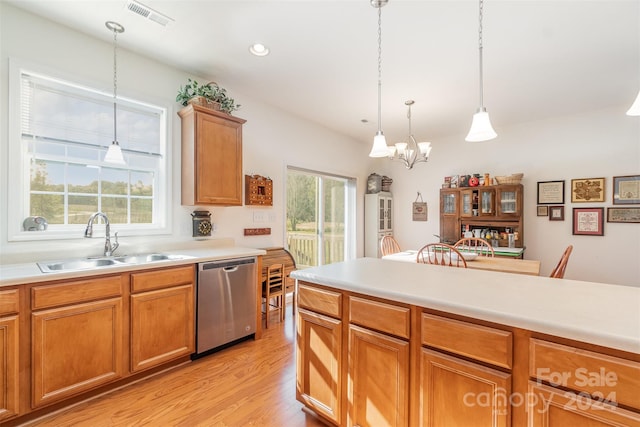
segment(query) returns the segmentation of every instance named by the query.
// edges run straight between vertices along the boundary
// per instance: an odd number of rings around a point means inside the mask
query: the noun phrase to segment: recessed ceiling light
[[[249,50],[253,55],[260,56],[265,56],[269,54],[269,49],[265,46],[264,45],[259,43],[256,43],[251,46],[250,46]]]

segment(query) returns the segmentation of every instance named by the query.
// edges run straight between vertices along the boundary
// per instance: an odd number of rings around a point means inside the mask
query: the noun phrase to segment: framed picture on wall
[[[550,206],[549,209],[549,220],[552,221],[564,221],[564,206]]]
[[[605,178],[590,178],[586,179],[571,179],[571,202],[604,202],[605,198],[604,190]]]
[[[560,181],[553,181],[537,182],[537,204],[564,204],[564,195],[565,181],[564,180]]]
[[[633,175],[629,176],[613,176],[613,204],[640,204],[640,175]]]
[[[600,207],[592,207],[588,208],[573,208],[573,235],[585,235],[604,236],[604,208]]]
[[[548,206],[544,205],[541,205],[537,206],[537,216],[548,216],[549,212],[548,211]]]
[[[607,210],[607,222],[628,223],[640,223],[640,207],[608,207]]]

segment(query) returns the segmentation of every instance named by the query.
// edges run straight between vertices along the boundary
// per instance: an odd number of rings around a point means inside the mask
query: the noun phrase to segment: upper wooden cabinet
[[[242,119],[217,111],[198,106],[189,105],[178,112],[181,118],[182,160],[182,205],[209,205],[238,206],[242,205],[242,125],[247,121]]]

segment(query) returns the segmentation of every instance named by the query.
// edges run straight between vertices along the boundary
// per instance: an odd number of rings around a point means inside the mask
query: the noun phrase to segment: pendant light
[[[640,90],[638,94],[638,95],[634,102],[626,114],[630,116],[640,116]]]
[[[369,154],[370,157],[385,157],[389,156],[389,149],[386,143],[386,139],[381,128],[381,89],[382,85],[381,80],[381,34],[382,36],[381,27],[381,8],[387,4],[389,0],[370,0],[370,4],[374,7],[378,9],[378,129],[374,138],[372,150]]]
[[[124,33],[124,27],[119,23],[111,21],[107,21],[105,24],[107,28],[113,32],[114,40],[114,51],[113,74],[113,126],[114,130],[112,143],[109,147],[104,159],[105,162],[119,164],[125,164],[125,162],[121,148],[117,140],[117,113],[116,109],[117,93],[117,33]]]
[[[480,142],[490,140],[496,138],[497,134],[492,127],[488,114],[483,104],[483,28],[482,24],[483,16],[483,0],[479,0],[479,84],[479,98],[480,104],[478,110],[473,117],[471,128],[465,140],[469,142]]]

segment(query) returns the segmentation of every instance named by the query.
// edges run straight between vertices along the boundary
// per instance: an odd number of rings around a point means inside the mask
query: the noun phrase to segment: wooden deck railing
[[[287,248],[294,258],[298,268],[304,268],[318,265],[318,236],[313,234],[289,232],[287,234]],[[339,262],[344,260],[344,236],[340,235],[325,235],[322,242],[323,246],[324,260],[324,264]]]

